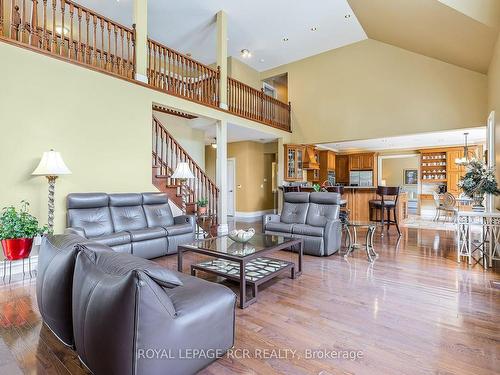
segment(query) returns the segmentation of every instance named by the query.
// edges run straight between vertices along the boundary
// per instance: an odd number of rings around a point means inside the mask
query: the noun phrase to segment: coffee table
[[[196,271],[202,271],[239,282],[239,307],[243,309],[257,301],[258,286],[290,269],[292,280],[302,273],[303,240],[299,238],[290,238],[277,235],[263,234],[255,234],[250,241],[244,244],[233,241],[226,235],[197,241],[191,244],[178,246],[178,271],[183,272],[183,254],[188,251],[213,257],[214,258],[191,266],[191,274],[196,276]],[[295,263],[264,256],[280,250],[289,249],[299,245],[297,269]],[[252,298],[248,299],[246,295],[246,288],[248,284],[252,289]]]

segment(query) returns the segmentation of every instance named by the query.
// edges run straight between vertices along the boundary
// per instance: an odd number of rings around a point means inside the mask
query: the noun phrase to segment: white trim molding
[[[274,213],[274,209],[270,209],[266,210],[248,212],[240,211],[236,211],[234,216],[237,220],[239,218],[244,219],[261,217],[267,214],[272,214]]]

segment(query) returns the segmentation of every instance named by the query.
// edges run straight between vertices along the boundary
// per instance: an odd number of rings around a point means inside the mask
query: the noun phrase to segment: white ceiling
[[[272,135],[272,134],[228,123],[228,128],[227,133],[228,143],[243,141],[251,141],[263,143],[271,142],[276,140],[276,136]],[[202,118],[198,118],[190,120],[190,124],[193,128],[205,131],[205,142],[207,145],[215,142],[216,132],[216,124],[214,120]]]
[[[191,53],[194,58],[208,65],[216,61],[216,38],[215,15],[219,10],[224,10],[228,16],[228,54],[239,59],[241,49],[249,49],[252,54],[252,58],[241,60],[260,71],[271,68],[365,39],[366,35],[346,0],[253,0],[249,1],[227,0],[186,0],[182,1],[164,0],[148,0],[148,27],[150,37],[183,53]],[[77,0],[83,5],[95,10],[108,17],[127,26],[133,24],[133,0]],[[310,27],[317,27],[316,31],[312,32]],[[288,42],[281,41],[285,37],[289,38]]]
[[[464,144],[464,132],[468,132],[468,144],[481,144],[486,142],[486,127],[477,127],[477,128],[461,129],[449,131],[426,133],[411,135],[392,137],[331,143],[317,145],[321,148],[325,148],[340,152],[363,151],[398,150],[410,150],[427,148],[431,147],[460,146]]]

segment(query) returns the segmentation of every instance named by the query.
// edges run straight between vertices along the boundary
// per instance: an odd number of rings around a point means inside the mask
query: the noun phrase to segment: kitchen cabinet
[[[319,169],[311,169],[307,170],[307,180],[308,182],[317,183],[321,183],[324,181],[320,176],[320,171],[322,167],[320,157],[320,152],[316,149],[314,149],[313,153],[316,161],[319,161],[320,166]],[[304,162],[304,168],[306,167]]]
[[[353,154],[349,155],[349,164],[350,170],[375,170],[375,153],[363,153],[361,154]]]
[[[335,160],[336,183],[348,184],[349,182],[349,156],[347,155],[336,155]]]
[[[361,155],[359,154],[353,154],[348,156],[349,160],[349,166],[350,170],[357,170],[361,169]]]
[[[285,181],[302,181],[304,176],[303,173],[303,164],[304,146],[300,145],[284,145],[285,151]]]
[[[328,176],[330,172],[335,172],[336,168],[336,157],[335,152],[327,150],[319,151],[319,162],[320,168],[318,172],[318,176],[320,183],[322,183],[328,180]]]

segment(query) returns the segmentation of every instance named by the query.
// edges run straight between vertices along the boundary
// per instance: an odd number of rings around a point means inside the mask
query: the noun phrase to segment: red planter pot
[[[30,254],[33,242],[33,238],[22,238],[18,239],[6,239],[1,241],[4,255],[7,260],[11,261],[28,258]]]

